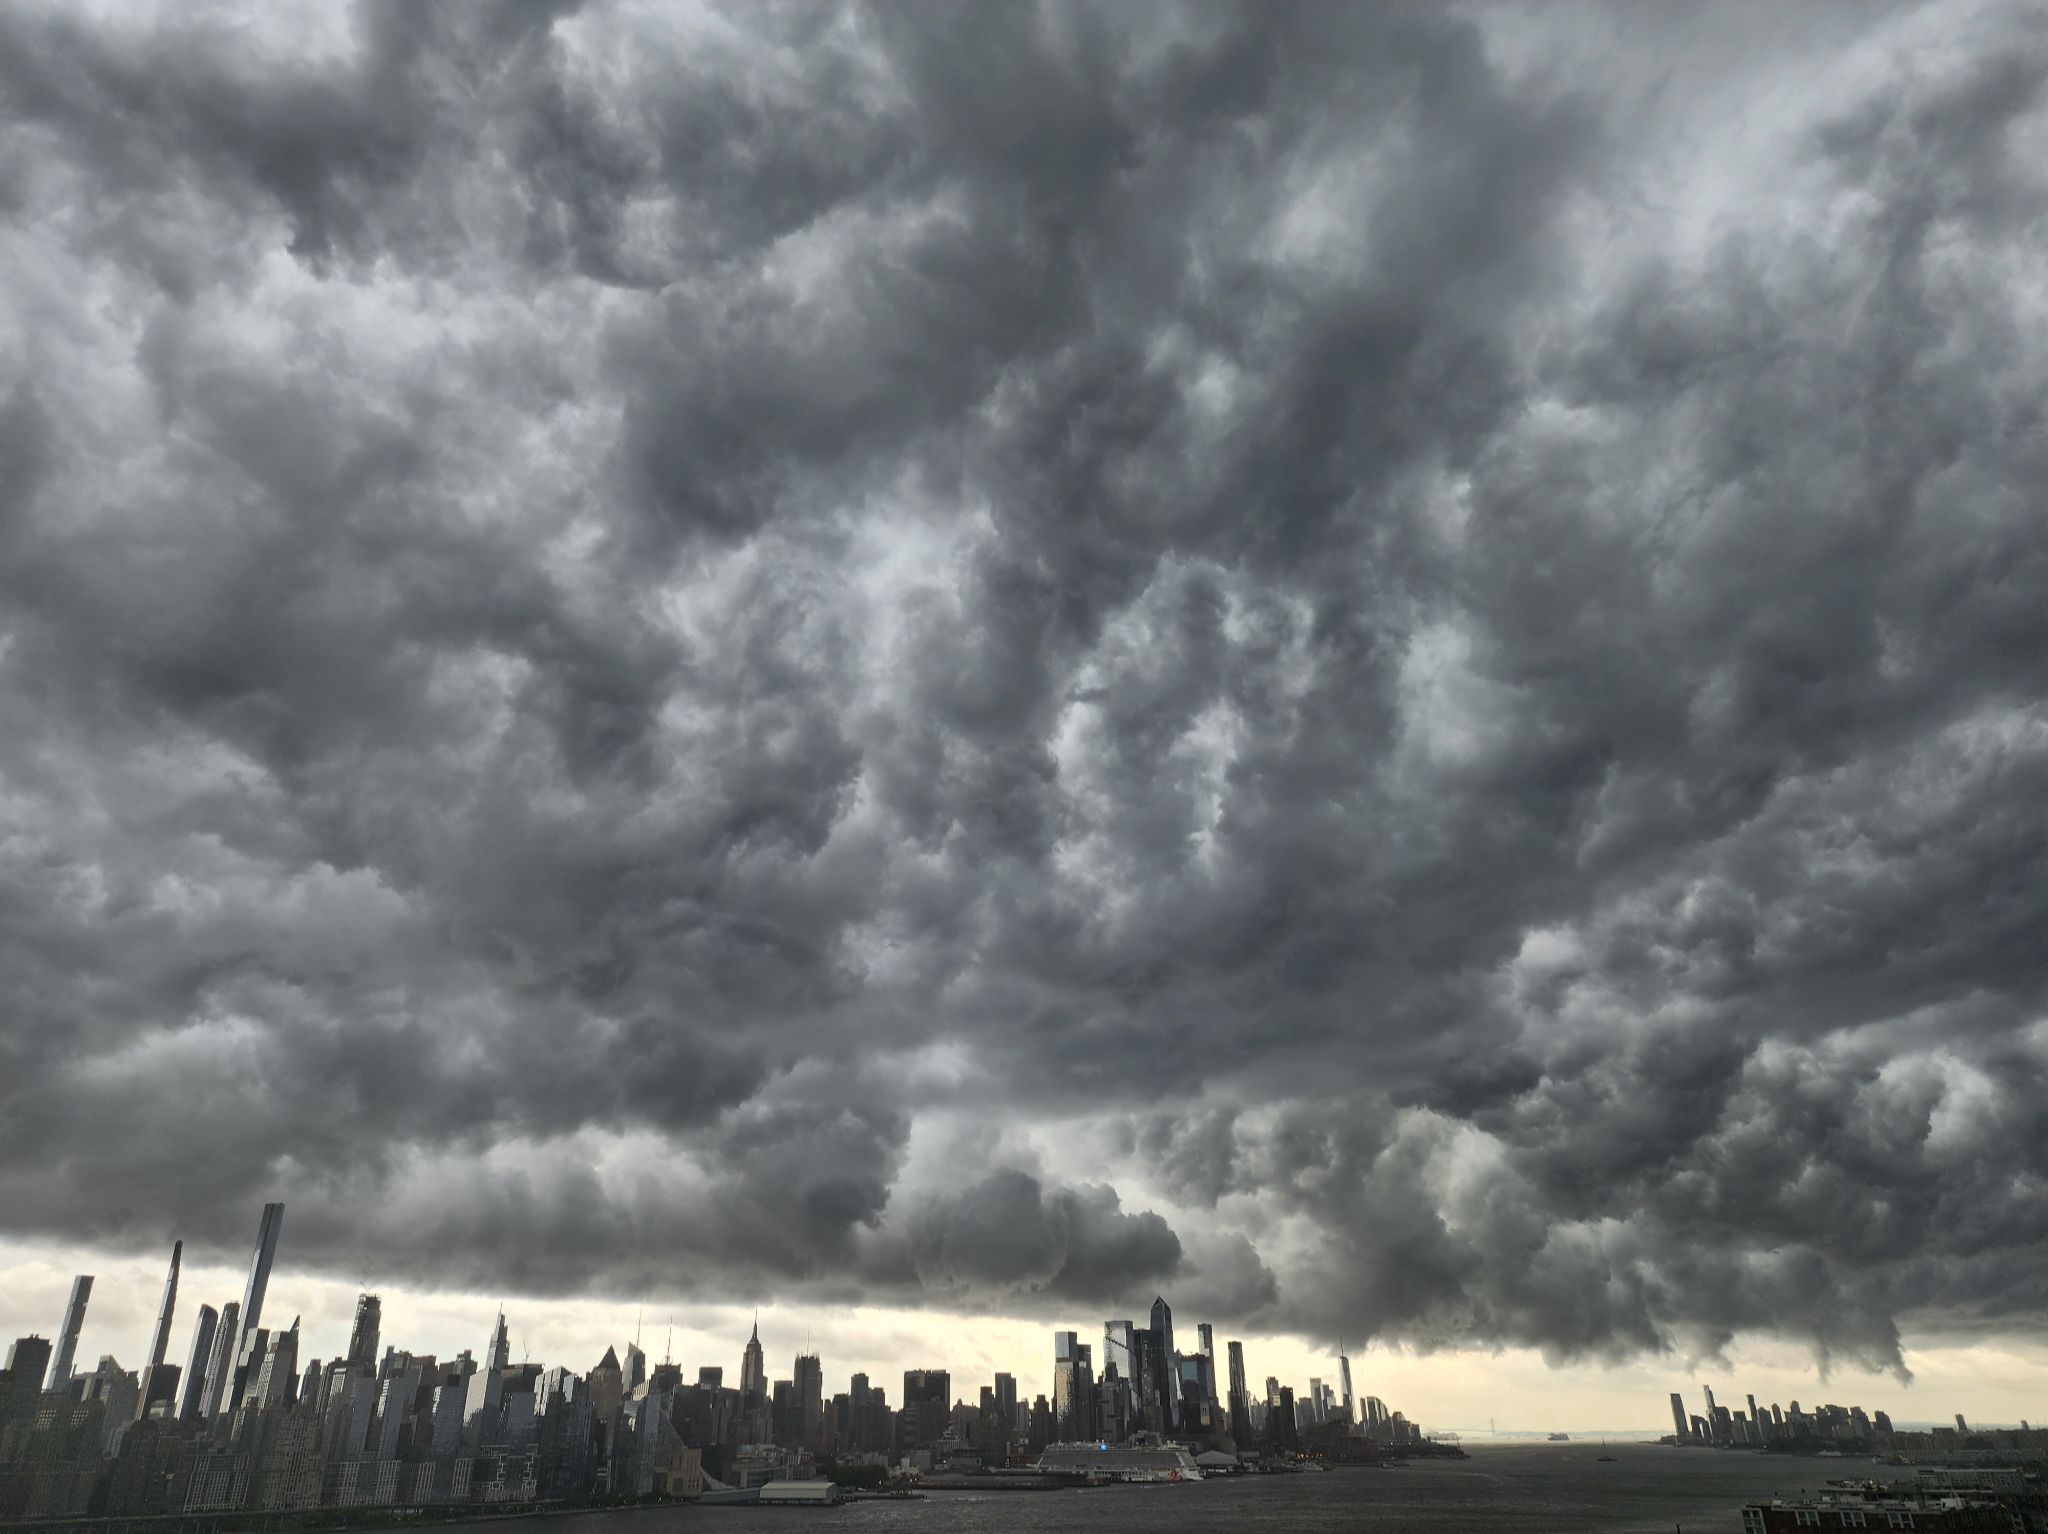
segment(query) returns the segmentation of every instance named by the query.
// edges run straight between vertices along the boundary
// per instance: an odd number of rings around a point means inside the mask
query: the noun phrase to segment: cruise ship
[[[1203,1471],[1189,1450],[1183,1446],[1148,1437],[1117,1445],[1094,1442],[1049,1444],[1036,1466],[1044,1474],[1085,1476],[1091,1479],[1137,1482],[1199,1481]]]

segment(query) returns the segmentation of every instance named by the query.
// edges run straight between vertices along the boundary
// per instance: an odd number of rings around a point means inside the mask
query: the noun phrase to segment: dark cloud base
[[[1597,38],[1574,17],[1294,7],[741,8],[660,25],[602,7],[361,5],[332,39],[285,17],[234,32],[199,11],[114,22],[50,4],[0,15],[0,219],[11,269],[0,372],[0,1221],[8,1231],[134,1247],[173,1226],[225,1253],[263,1197],[287,1197],[296,1260],[539,1293],[666,1287],[1075,1315],[1169,1287],[1221,1321],[1335,1338],[1536,1346],[1555,1359],[1720,1349],[1746,1329],[1806,1338],[1822,1361],[1902,1369],[1901,1326],[2037,1334],[2048,1309],[2048,518],[2038,263],[2048,59],[2025,7],[1744,16],[1739,40],[1641,11]]]

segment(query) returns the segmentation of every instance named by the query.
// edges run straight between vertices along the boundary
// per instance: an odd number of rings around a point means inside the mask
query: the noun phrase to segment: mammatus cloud
[[[2048,364],[2034,251],[2048,194],[2048,59],[2026,7],[1814,10],[1705,37],[1681,17],[1207,6],[434,9],[128,15],[29,5],[1,16],[0,775],[0,1199],[10,1231],[116,1244],[239,1245],[253,1203],[287,1197],[297,1260],[550,1294],[650,1285],[1072,1316],[1172,1288],[1220,1321],[1334,1337],[1537,1346],[1556,1358],[1718,1350],[1745,1329],[1804,1337],[1821,1358],[1903,1370],[1901,1327],[2034,1331],[2048,1310],[2048,712]]]

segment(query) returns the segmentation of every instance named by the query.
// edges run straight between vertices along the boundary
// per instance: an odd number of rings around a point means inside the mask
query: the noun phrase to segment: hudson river
[[[537,1534],[657,1534],[683,1527],[696,1531],[816,1528],[932,1534],[1025,1534],[1086,1529],[1108,1534],[1238,1534],[1250,1530],[1343,1534],[1359,1530],[1458,1531],[1462,1534],[1673,1534],[1732,1534],[1740,1529],[1740,1505],[1756,1496],[1820,1488],[1828,1477],[1871,1476],[1869,1460],[1791,1458],[1638,1444],[1592,1444],[1468,1445],[1469,1460],[1191,1483],[1040,1492],[933,1492],[920,1501],[856,1503],[837,1509],[663,1508],[549,1519],[534,1526]]]

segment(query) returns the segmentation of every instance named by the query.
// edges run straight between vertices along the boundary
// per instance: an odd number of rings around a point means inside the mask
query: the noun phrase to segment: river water
[[[1654,1444],[1468,1445],[1466,1461],[1419,1463],[1396,1469],[1343,1469],[1324,1473],[1044,1492],[933,1492],[920,1501],[856,1503],[832,1510],[692,1507],[630,1510],[546,1520],[535,1528],[549,1534],[695,1534],[730,1528],[733,1534],[814,1527],[885,1534],[1022,1534],[1087,1529],[1113,1534],[1241,1534],[1245,1531],[1345,1534],[1366,1530],[1520,1534],[1736,1534],[1744,1501],[1822,1488],[1826,1478],[1873,1474],[1868,1461],[1767,1457],[1757,1453],[1681,1450]]]

